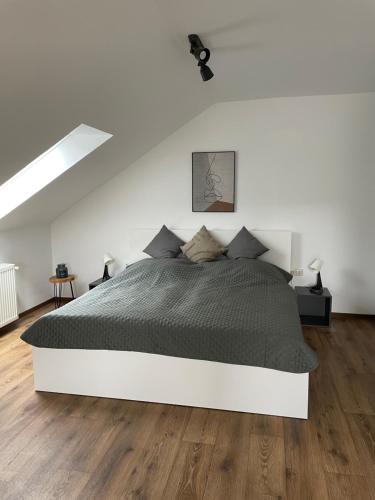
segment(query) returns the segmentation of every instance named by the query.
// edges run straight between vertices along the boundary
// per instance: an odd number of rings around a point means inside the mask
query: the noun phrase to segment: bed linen
[[[186,259],[145,259],[130,266],[120,274],[64,306],[42,317],[23,333],[21,338],[33,346],[51,348],[137,351],[171,356],[269,368],[295,373],[303,373],[313,371],[318,364],[316,355],[304,341],[299,318],[295,292],[288,284],[283,272],[271,264],[254,259],[224,260],[195,264]]]

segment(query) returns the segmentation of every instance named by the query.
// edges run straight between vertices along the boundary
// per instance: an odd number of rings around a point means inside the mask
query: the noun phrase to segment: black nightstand
[[[94,281],[89,284],[89,290],[91,290],[97,286],[108,280],[104,280],[103,278],[100,278]]]
[[[319,326],[330,326],[331,317],[332,297],[328,289],[324,288],[322,296],[311,293],[309,287],[295,287],[295,291],[297,295],[298,305],[302,325]]]

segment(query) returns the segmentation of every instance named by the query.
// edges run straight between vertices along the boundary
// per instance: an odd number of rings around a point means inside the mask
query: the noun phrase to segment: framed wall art
[[[192,212],[234,212],[235,202],[235,151],[221,151],[219,152],[192,152]]]

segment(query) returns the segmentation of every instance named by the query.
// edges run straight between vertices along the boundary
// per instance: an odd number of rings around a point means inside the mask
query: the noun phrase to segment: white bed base
[[[153,402],[263,414],[306,419],[308,415],[308,389],[309,373],[297,374],[262,368],[133,352],[119,351],[67,349],[33,348],[35,390],[42,391]]]
[[[306,419],[308,415],[308,386],[309,374],[296,374],[256,367],[236,365],[134,352],[93,350],[50,349],[33,347],[33,357],[35,384],[36,390],[43,391],[165,403],[299,418]],[[270,249],[261,258],[289,271],[291,262],[291,232],[278,230],[252,230],[258,239]],[[128,258],[137,254],[142,259],[141,251],[160,229],[129,229],[128,247],[124,246],[124,255],[118,257],[126,263]],[[237,233],[239,229],[222,229],[208,228],[211,232],[223,245],[227,245]],[[188,241],[198,229],[181,229],[171,228],[183,241]]]

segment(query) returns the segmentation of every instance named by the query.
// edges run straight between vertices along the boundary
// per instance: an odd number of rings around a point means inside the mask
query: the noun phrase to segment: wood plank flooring
[[[166,405],[34,392],[30,348],[19,339],[23,330],[52,307],[48,305],[25,316],[14,325],[3,328],[0,340],[0,499],[136,499],[271,500],[281,499],[300,500],[360,500],[375,499],[375,321],[371,319],[335,318],[330,329],[305,328],[305,339],[319,354],[320,366],[310,377],[310,417],[308,421]]]

